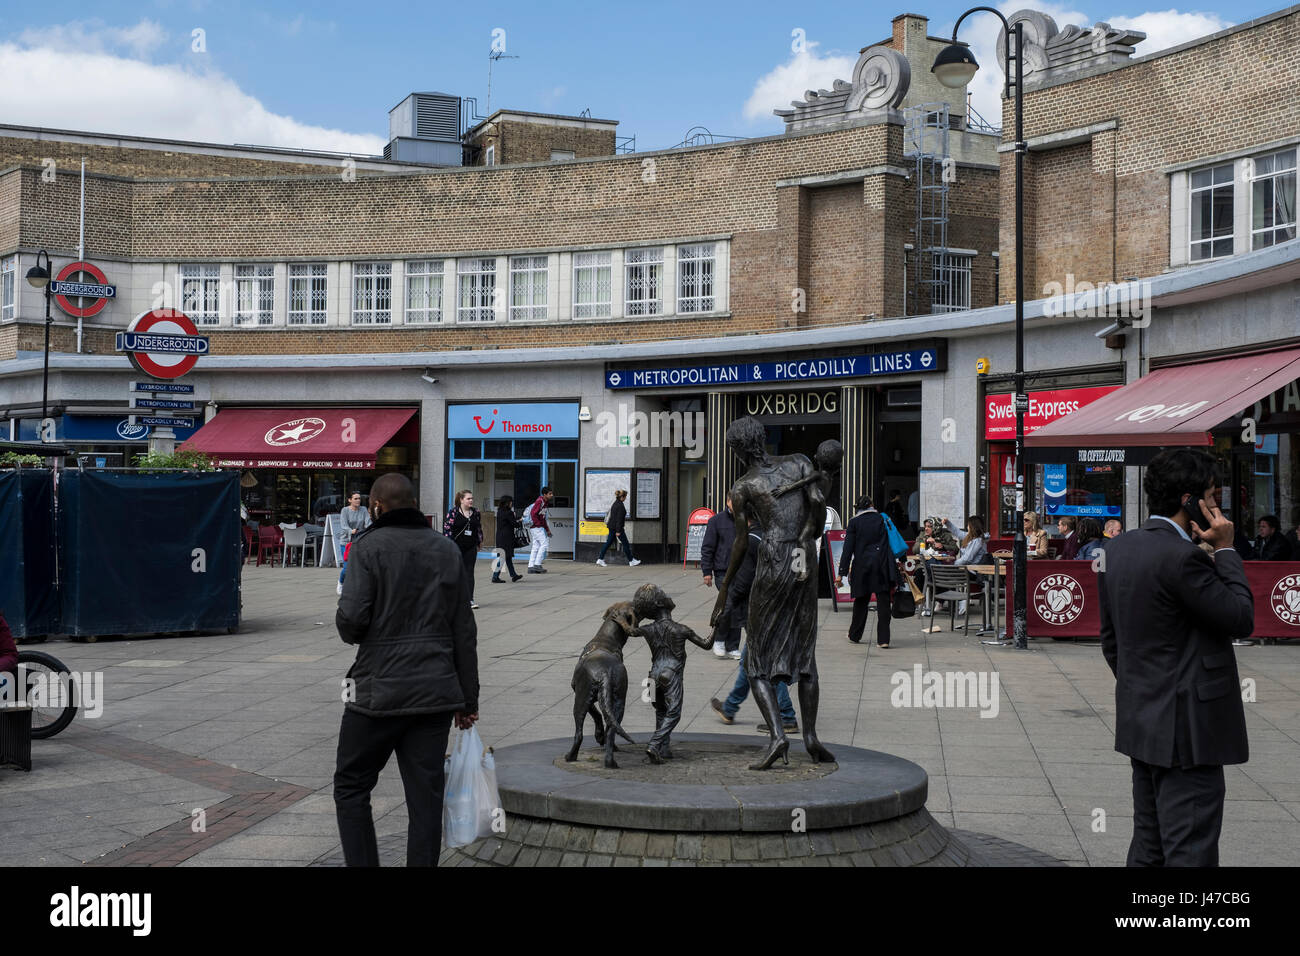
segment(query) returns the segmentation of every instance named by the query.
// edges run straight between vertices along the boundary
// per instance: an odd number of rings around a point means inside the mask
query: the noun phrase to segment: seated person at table
[[[919,555],[923,549],[931,549],[943,553],[955,553],[959,550],[956,540],[941,517],[933,516],[926,518],[920,531],[913,545],[912,552]],[[925,565],[919,564],[914,575],[918,587],[925,588]],[[927,607],[922,611],[922,616],[929,616],[931,609]]]
[[[1110,518],[1105,522],[1104,529],[1104,538],[1111,539],[1117,537],[1124,532],[1123,524],[1118,518]]]
[[[1279,517],[1272,515],[1264,515],[1258,522],[1258,535],[1254,542],[1254,552],[1256,560],[1273,561],[1284,561],[1291,560],[1291,548],[1285,537],[1281,534]]]
[[[1079,545],[1079,539],[1076,533],[1076,519],[1071,516],[1061,516],[1057,523],[1058,530],[1062,536],[1058,558],[1065,560],[1072,560],[1077,556]]]
[[[1081,543],[1076,556],[1077,560],[1093,560],[1104,548],[1105,540],[1103,536],[1101,524],[1095,518],[1085,517],[1078,521],[1078,537]]]
[[[966,534],[962,540],[959,554],[954,562],[954,566],[980,565],[988,562],[989,558],[982,519],[972,514],[967,520]],[[961,601],[958,607],[958,614],[966,614],[966,601]]]
[[[1026,539],[1026,551],[1028,556],[1046,557],[1048,553],[1048,534],[1042,527],[1035,511],[1025,511],[1024,516],[1024,532]]]

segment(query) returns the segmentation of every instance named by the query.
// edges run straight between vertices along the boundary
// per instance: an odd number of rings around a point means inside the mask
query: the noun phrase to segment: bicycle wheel
[[[70,670],[55,657],[41,652],[19,650],[18,663],[26,675],[26,685],[23,689],[24,699],[39,702],[33,707],[31,733],[32,739],[47,739],[59,733],[69,725],[76,713],[76,692],[71,683]]]

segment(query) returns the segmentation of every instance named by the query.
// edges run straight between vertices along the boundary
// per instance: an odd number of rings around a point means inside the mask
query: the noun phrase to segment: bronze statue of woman
[[[788,742],[776,699],[775,682],[798,683],[801,721],[806,749],[814,762],[828,762],[834,759],[815,734],[819,692],[815,655],[818,604],[816,543],[823,530],[831,475],[843,454],[838,442],[824,442],[818,450],[818,468],[804,455],[769,456],[765,449],[765,427],[750,416],[733,422],[727,432],[727,442],[748,468],[731,490],[736,536],[724,582],[716,603],[711,623],[716,623],[725,606],[727,590],[748,549],[748,517],[751,512],[765,530],[757,559],[755,577],[750,597],[746,670],[759,708],[770,728],[771,744],[766,756],[750,769],[767,770],[779,757],[788,763]]]

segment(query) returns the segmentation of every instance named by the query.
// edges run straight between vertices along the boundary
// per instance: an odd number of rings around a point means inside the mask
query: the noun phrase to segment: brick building
[[[60,438],[71,441],[85,420],[122,421],[131,371],[112,336],[157,304],[183,309],[212,345],[190,377],[215,424],[262,407],[286,412],[285,421],[357,410],[410,410],[353,468],[248,466],[271,509],[314,516],[315,503],[370,480],[377,469],[400,468],[416,477],[427,512],[446,507],[455,488],[472,487],[481,503],[548,483],[557,487],[563,550],[594,548],[608,484],[632,485],[632,538],[652,556],[679,553],[689,510],[718,503],[736,465],[721,443],[729,420],[750,412],[766,422],[774,451],[810,451],[827,436],[844,441],[847,461],[833,500],[842,515],[862,491],[922,490],[922,506],[998,514],[1008,455],[992,419],[1010,384],[1012,271],[1010,165],[998,170],[998,137],[972,121],[960,89],[940,104],[927,67],[944,41],[928,36],[924,16],[896,17],[890,39],[864,49],[853,74],[780,110],[786,133],[723,144],[617,155],[612,121],[499,111],[464,133],[474,166],[451,166],[0,128],[0,259],[9,283],[0,318],[0,410],[18,437],[39,420],[44,302],[21,279],[38,249],[49,249],[56,272],[77,257],[80,180],[73,162],[87,155],[85,256],[117,286],[116,299],[79,323],[55,309],[50,393]],[[1208,188],[1212,252],[1223,228],[1201,169],[1293,152],[1268,174],[1294,193],[1295,102],[1295,66],[1271,53],[1296,37],[1296,8],[1153,57],[1131,57],[1140,34],[1057,27],[1034,13],[1043,68],[1027,80],[1027,353],[1035,393],[1125,385],[1167,358],[1294,338],[1296,245],[1284,222],[1271,228],[1278,243],[1255,251],[1234,232],[1231,254],[1183,264],[1174,237]],[[1059,314],[1048,295],[1071,274],[1078,280],[1150,278],[1156,321],[1103,341],[1094,335],[1110,318]],[[1170,72],[1223,60],[1273,63],[1266,79],[1244,65],[1233,104],[1276,92],[1270,124],[1254,117],[1213,132],[1211,88],[1182,83],[1171,93]],[[1135,469],[1080,480],[1079,490],[1133,522],[1139,510]],[[944,186],[943,244],[918,233],[920,194],[928,183]],[[128,452],[137,445],[95,437],[84,447]],[[495,424],[550,430],[514,432],[508,441],[483,431]],[[666,449],[652,430],[670,417],[677,431]],[[230,461],[259,461],[247,448],[214,449]],[[1246,324],[1222,323],[1245,302],[1251,303]],[[992,358],[993,374],[975,379],[978,356]],[[1234,204],[1234,230],[1251,214]]]

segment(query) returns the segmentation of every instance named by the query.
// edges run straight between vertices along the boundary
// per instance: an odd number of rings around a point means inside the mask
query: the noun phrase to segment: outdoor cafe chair
[[[322,525],[305,524],[306,538],[303,548],[303,561],[307,556],[307,552],[311,551],[311,558],[314,566],[319,565],[319,558],[324,529]]]
[[[265,562],[274,566],[277,558],[282,559],[283,531],[273,526],[266,526],[258,529],[258,556],[256,565],[260,566]]]
[[[969,622],[970,603],[974,600],[984,601],[984,592],[978,583],[974,581],[965,567],[946,566],[932,561],[927,569],[927,578],[933,585],[932,601],[948,601],[950,606],[950,629],[957,630],[955,620],[959,602],[967,602],[962,628],[967,629]]]
[[[291,558],[292,551],[296,549],[298,553],[300,568],[303,564],[307,533],[306,527],[290,527],[283,530],[281,567],[287,567]]]

